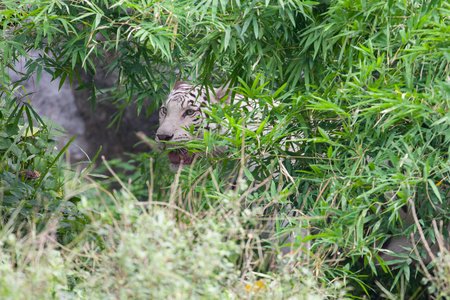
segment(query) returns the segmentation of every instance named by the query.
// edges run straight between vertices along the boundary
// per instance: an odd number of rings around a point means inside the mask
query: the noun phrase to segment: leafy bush
[[[49,231],[44,231],[36,236],[31,235],[24,239],[17,239],[15,235],[11,234],[2,236],[0,247],[0,294],[3,299],[42,299],[50,297],[69,299],[70,279],[76,272],[67,265],[67,258],[52,245],[52,241],[48,239]]]
[[[230,298],[284,298],[307,299],[318,297],[344,298],[345,291],[339,281],[326,287],[306,268],[298,269],[289,264],[283,267],[290,270],[279,274],[257,274],[246,268],[237,268],[235,262],[238,256],[244,255],[248,263],[252,263],[251,243],[242,243],[248,232],[242,225],[253,219],[257,211],[243,210],[233,201],[219,200],[223,204],[220,209],[190,214],[172,202],[137,202],[134,195],[125,188],[113,194],[94,183],[91,191],[84,191],[79,204],[80,209],[93,216],[92,223],[87,227],[100,239],[94,240],[78,239],[65,248],[55,241],[57,222],[49,222],[44,230],[39,233],[33,231],[18,240],[14,234],[3,234],[0,239],[0,265],[1,285],[0,294],[2,298],[21,299],[54,297],[68,299],[111,298],[115,299],[154,298]],[[86,194],[94,195],[93,190],[100,200],[110,196],[116,207],[99,204],[89,204]],[[121,219],[115,219],[110,213],[111,208],[119,211]],[[71,182],[72,192],[78,190],[77,183]]]
[[[444,250],[440,252],[435,262],[435,269],[432,277],[431,274],[427,273],[428,276],[424,278],[424,283],[430,283],[429,289],[430,293],[434,294],[436,299],[447,299],[450,295],[450,291],[449,289],[450,285],[449,280],[450,268],[449,270],[450,263],[448,250]]]
[[[148,96],[155,108],[178,77],[202,84],[219,84],[228,79],[238,92],[259,102],[268,132],[248,132],[240,125],[252,121],[252,113],[242,114],[239,105],[213,108],[211,115],[215,120],[228,119],[222,124],[229,129],[229,136],[208,135],[204,142],[191,142],[192,149],[210,149],[213,143],[227,144],[230,148],[226,158],[207,160],[181,172],[179,178],[164,172],[166,168],[159,154],[145,154],[135,158],[141,162],[133,181],[135,195],[142,201],[166,202],[197,216],[210,216],[223,205],[235,200],[241,210],[265,206],[266,212],[277,221],[275,228],[278,237],[290,230],[298,234],[301,226],[309,229],[313,235],[299,238],[293,245],[309,256],[320,281],[326,283],[338,278],[349,279],[355,296],[378,295],[423,297],[425,288],[420,283],[421,275],[415,247],[424,258],[427,251],[419,245],[412,245],[400,253],[389,253],[382,248],[392,240],[410,239],[411,234],[422,234],[432,245],[436,243],[436,231],[431,225],[434,220],[448,227],[449,119],[449,3],[445,1],[332,1],[315,2],[284,1],[156,1],[86,1],[83,6],[76,1],[2,1],[0,48],[2,52],[1,70],[12,68],[19,55],[27,56],[26,50],[39,50],[43,54],[37,59],[27,58],[25,78],[46,70],[56,78],[75,80],[79,71],[95,72],[96,59],[107,61],[109,71],[119,70],[115,101],[143,103]],[[246,267],[265,276],[275,271],[274,279],[293,275],[277,269],[266,253],[259,255],[256,247],[254,264]],[[259,223],[253,219],[243,227],[257,236]],[[6,71],[0,71],[1,88],[12,86]],[[240,161],[254,161],[256,168],[239,171]],[[92,106],[99,90],[92,84],[81,86],[92,90]],[[299,247],[305,240],[311,243],[311,253]],[[239,182],[230,182],[229,176],[242,172]],[[299,210],[301,217],[296,219],[288,214],[291,209]],[[238,267],[245,267],[244,255],[235,261]],[[261,241],[260,249],[273,247],[268,241]],[[411,221],[402,217],[404,211],[417,219]],[[287,228],[278,225],[284,218],[290,222]],[[178,213],[175,218],[184,221],[187,214]],[[397,260],[385,261],[387,253]],[[154,163],[147,164],[150,156],[155,156]],[[173,231],[174,236],[182,240],[179,232]],[[123,265],[125,274],[129,274],[128,265]],[[105,274],[110,274],[112,269],[104,267]],[[93,206],[98,199],[87,199]],[[279,101],[280,105],[273,107],[273,100]],[[156,188],[147,192],[147,184]],[[217,168],[208,168],[212,164],[222,165]],[[210,281],[214,290],[219,285]],[[242,244],[249,239],[239,237]],[[118,213],[107,219],[112,222]],[[448,229],[443,238],[448,241]]]
[[[63,129],[57,125],[43,121],[27,102],[17,102],[15,95],[17,88],[11,90],[4,86],[1,91],[5,96],[2,100],[0,108],[0,155],[1,170],[0,175],[0,213],[3,222],[0,226],[4,232],[25,233],[30,230],[30,226],[37,226],[37,230],[42,230],[51,218],[60,218],[57,236],[61,242],[68,243],[82,230],[86,220],[76,207],[77,199],[64,195],[65,183],[74,172],[67,168],[61,157],[72,140],[59,151],[55,148],[60,144],[55,138],[62,134],[55,129]]]

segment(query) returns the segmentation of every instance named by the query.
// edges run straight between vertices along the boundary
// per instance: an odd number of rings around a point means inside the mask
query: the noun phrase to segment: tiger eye
[[[161,111],[163,114],[167,114],[167,108],[165,107],[161,107]]]
[[[186,110],[186,115],[192,115],[196,112],[195,111],[191,109],[187,109],[189,110]]]

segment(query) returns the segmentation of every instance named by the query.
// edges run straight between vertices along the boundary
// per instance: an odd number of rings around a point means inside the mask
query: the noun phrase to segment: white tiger
[[[159,127],[156,133],[156,142],[160,150],[169,150],[168,155],[170,162],[170,169],[174,172],[178,171],[180,167],[191,165],[196,154],[191,155],[187,148],[182,147],[184,142],[195,139],[202,139],[205,130],[213,130],[217,128],[217,124],[204,121],[210,117],[204,110],[212,104],[218,104],[221,100],[225,104],[229,104],[231,95],[226,86],[212,90],[202,87],[193,85],[183,81],[175,84],[165,103],[162,104],[159,111]],[[246,126],[247,129],[254,131],[259,127],[261,120],[255,117]],[[263,233],[263,237],[268,238],[273,234],[274,221],[270,221],[266,223],[266,233]],[[292,243],[294,236],[289,234],[285,234],[275,239],[285,243]],[[256,111],[253,103],[250,101],[245,104],[247,112],[255,110],[257,116],[261,115]],[[292,247],[283,247],[280,249],[282,254],[286,254],[292,250]],[[237,93],[233,98],[243,102],[244,97]],[[215,154],[223,153],[225,149],[215,149]],[[301,233],[303,237],[307,235],[307,231],[303,229]],[[287,225],[287,221],[282,221],[283,227]],[[189,132],[193,125],[193,133]],[[295,215],[290,212],[289,216]]]
[[[179,147],[186,141],[197,138],[202,139],[204,130],[214,130],[217,124],[205,122],[205,118],[210,116],[202,110],[212,104],[219,103],[221,99],[227,94],[227,88],[219,88],[212,90],[199,86],[195,86],[186,82],[182,81],[175,84],[165,103],[162,104],[159,111],[159,127],[156,133],[156,142],[160,150],[170,149],[174,149],[168,152],[168,157],[170,161],[170,169],[175,172],[182,166],[191,165],[195,157],[189,153],[188,149]],[[193,125],[193,135],[189,132]],[[229,103],[229,98],[224,101]]]

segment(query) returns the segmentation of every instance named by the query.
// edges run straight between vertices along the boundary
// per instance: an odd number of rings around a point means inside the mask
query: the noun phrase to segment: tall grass
[[[235,199],[238,195],[216,197],[216,205],[210,209],[205,209],[192,213],[185,210],[186,204],[183,198],[180,203],[168,200],[179,197],[176,182],[166,202],[149,201],[140,203],[123,182],[119,181],[123,188],[112,193],[87,177],[91,183],[88,190],[85,183],[78,208],[91,217],[91,223],[86,226],[85,232],[68,245],[61,245],[54,236],[58,226],[58,219],[49,220],[44,231],[31,230],[25,237],[3,231],[0,237],[0,298],[5,299],[47,299],[51,297],[59,299],[140,299],[144,298],[161,299],[219,299],[228,298],[232,299],[261,298],[281,299],[292,297],[296,299],[327,298],[344,299],[346,290],[340,280],[327,285],[320,279],[321,275],[304,266],[298,268],[292,264],[279,264],[276,271],[269,273],[258,273],[253,266],[261,260],[257,252],[266,251],[257,245],[257,235],[252,236],[248,225],[256,222],[260,209],[242,209]],[[75,181],[66,185],[66,193],[75,194],[80,187]],[[105,206],[108,197],[115,205]],[[194,203],[203,199],[191,198]]]

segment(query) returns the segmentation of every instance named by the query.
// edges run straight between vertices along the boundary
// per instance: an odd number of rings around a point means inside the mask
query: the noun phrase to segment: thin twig
[[[424,246],[430,256],[433,261],[437,259],[431,250],[429,245],[426,239],[420,224],[417,216],[414,203],[411,198],[407,200],[410,203],[411,207],[411,212],[418,230]]]
[[[416,245],[414,237],[414,233],[412,231],[411,234],[411,241],[413,245],[413,249],[418,259],[419,263],[421,266],[426,276],[429,280],[432,280],[432,277],[428,271],[425,265],[425,264],[422,259]]]
[[[442,252],[447,249],[445,246],[445,245],[440,232],[438,229],[437,224],[435,219],[433,219],[432,222],[433,227],[435,231],[435,236],[439,246],[440,252]]]

